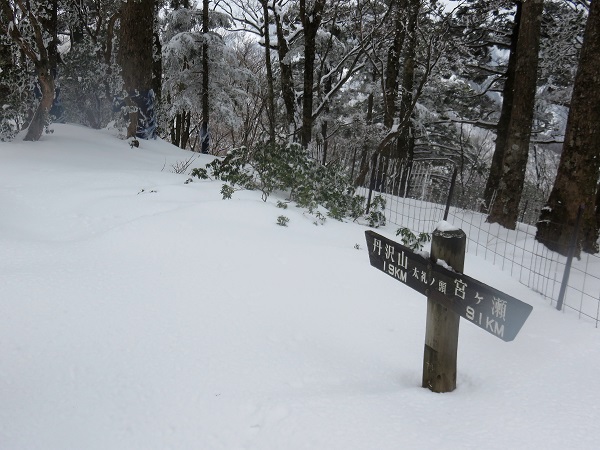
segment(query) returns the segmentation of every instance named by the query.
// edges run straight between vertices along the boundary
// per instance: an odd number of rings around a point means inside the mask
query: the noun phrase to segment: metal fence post
[[[568,255],[558,299],[556,309],[560,311],[562,308],[567,287],[573,258],[577,246],[577,242],[578,234],[582,215],[584,208],[583,204],[579,206],[574,230],[569,248]]]

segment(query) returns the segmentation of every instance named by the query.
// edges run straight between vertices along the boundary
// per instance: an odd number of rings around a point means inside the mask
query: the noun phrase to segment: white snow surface
[[[437,230],[441,232],[451,232],[460,230],[460,228],[447,221],[443,220],[439,221],[435,228]]]
[[[439,395],[421,387],[427,299],[370,265],[364,236],[365,225],[328,220],[317,227],[309,214],[292,205],[286,210],[276,208],[277,195],[263,202],[258,192],[238,191],[231,200],[221,200],[221,181],[186,181],[189,175],[172,173],[172,165],[191,155],[162,141],[144,141],[135,149],[108,131],[95,131],[70,125],[52,125],[55,132],[34,143],[0,143],[0,450],[186,449],[545,449],[597,449],[600,441],[600,330],[571,314],[558,313],[549,302],[481,259],[467,253],[465,273],[532,305],[534,309],[517,338],[508,344],[462,319],[459,342],[457,390]],[[290,218],[288,228],[276,225],[279,214]],[[202,155],[193,166],[200,167],[212,158]],[[394,240],[395,229],[377,230]]]

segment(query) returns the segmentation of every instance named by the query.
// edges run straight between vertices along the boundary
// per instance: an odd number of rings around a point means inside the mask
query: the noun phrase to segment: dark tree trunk
[[[190,133],[191,116],[191,112],[182,111],[184,112],[176,114],[171,126],[171,143],[183,149],[185,149],[189,140]]]
[[[502,175],[496,197],[487,219],[491,223],[498,223],[507,229],[515,229],[519,210],[519,204],[521,199],[529,150],[529,145],[534,108],[537,74],[541,19],[543,8],[543,0],[528,0],[523,3],[517,50],[515,73],[515,81],[514,96],[508,134],[505,146]]]
[[[284,34],[283,26],[280,14],[274,14],[277,34],[277,41],[278,57],[280,69],[280,77],[282,96],[286,112],[286,124],[289,132],[294,140],[296,131],[295,116],[296,106],[294,89],[293,84],[293,74],[291,66],[287,59],[289,51],[289,47]]]
[[[392,127],[394,119],[396,115],[396,103],[398,95],[398,81],[400,62],[400,58],[404,43],[406,33],[405,14],[407,0],[394,0],[395,9],[394,20],[394,39],[391,46],[388,50],[386,64],[384,80],[384,125],[388,130]]]
[[[50,66],[48,63],[41,62],[36,64],[36,71],[41,93],[41,99],[29,124],[26,135],[24,138],[25,141],[37,141],[41,138],[44,128],[48,123],[49,115],[54,99],[55,89],[54,78],[51,73]]]
[[[127,94],[126,103],[129,108],[129,122],[127,130],[127,137],[135,137],[141,134],[141,130],[148,126],[149,121],[154,120],[148,107],[148,97],[152,87],[153,65],[153,30],[155,7],[155,0],[140,2],[130,0],[123,3],[121,11],[119,55],[119,60],[122,70],[124,88]]]
[[[580,205],[585,206],[579,234],[578,250],[593,253],[598,252],[598,201],[600,197],[597,186],[600,166],[600,69],[600,1],[594,0],[591,4],[573,90],[564,143],[556,179],[546,207],[542,212],[537,227],[536,239],[551,249],[565,255],[568,251],[568,244],[574,232],[575,219]]]
[[[359,172],[354,183],[355,186],[364,186],[368,172],[368,161],[369,145],[367,141],[363,141],[360,161]],[[374,96],[373,92],[370,92],[367,101],[367,111],[366,115],[365,122],[368,128],[373,124]],[[372,77],[372,81],[375,81],[377,78],[377,74],[376,70],[373,70]]]
[[[302,103],[302,117],[301,144],[306,148],[312,139],[313,117],[313,95],[314,75],[316,51],[316,36],[322,20],[322,15],[326,0],[315,0],[312,10],[306,10],[306,0],[300,0],[300,16],[302,21],[304,34],[304,77]]]
[[[208,43],[209,21],[209,0],[203,0],[202,21],[202,28],[204,35],[202,68],[203,66],[202,81],[202,121],[200,134],[201,140],[201,153],[208,154],[210,149],[209,120],[209,47]]]
[[[269,25],[269,17],[268,0],[260,0],[263,9],[264,31],[265,57],[267,84],[267,113],[269,137],[270,144],[274,144],[276,139],[275,130],[275,105],[274,96],[273,75],[271,59],[271,55]]]
[[[329,143],[328,128],[328,120],[324,119],[322,122],[321,131],[321,135],[323,143],[323,153],[321,162],[324,166],[326,164],[328,156]],[[331,76],[327,76],[323,84],[324,92],[329,93],[332,89],[333,81]],[[323,110],[326,116],[330,110],[328,102]],[[328,71],[329,67],[325,65],[325,70]]]
[[[181,135],[181,124],[182,120],[181,113],[177,113],[174,118],[171,124],[171,143],[174,145],[179,146]]]
[[[484,204],[481,207],[481,212],[488,213],[491,205],[494,194],[498,188],[502,172],[502,166],[509,127],[510,118],[512,109],[515,79],[516,54],[520,23],[522,3],[517,1],[513,30],[511,37],[510,48],[505,81],[502,94],[503,98],[501,112],[497,126],[496,135],[495,148],[483,197]]]
[[[401,172],[401,178],[397,184],[400,195],[406,195],[408,191],[408,183],[409,175],[414,157],[414,139],[413,126],[411,118],[413,113],[413,96],[415,73],[415,67],[417,43],[417,32],[418,17],[420,9],[420,0],[410,0],[408,5],[409,11],[407,25],[406,27],[408,36],[407,48],[404,54],[404,65],[402,79],[402,91],[399,115],[399,130],[395,157],[404,168]]]
[[[185,149],[189,141],[190,134],[191,118],[191,111],[187,112],[187,114],[185,111],[182,113],[183,117],[183,121],[181,133],[181,137],[180,148]]]
[[[162,91],[162,46],[160,41],[159,26],[157,22],[158,18],[158,3],[156,4],[157,10],[155,11],[153,35],[153,56],[154,60],[153,65],[152,82],[152,86],[157,102],[160,103]]]

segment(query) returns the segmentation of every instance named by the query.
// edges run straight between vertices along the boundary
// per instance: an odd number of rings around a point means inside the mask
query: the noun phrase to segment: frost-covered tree
[[[33,89],[33,83],[34,79],[29,75],[27,68],[28,64],[27,60],[19,57],[20,52],[16,51],[16,46],[8,36],[0,36],[0,140],[11,140],[20,130],[23,127],[27,112],[27,108]]]
[[[212,142],[218,144],[220,130],[229,127],[227,134],[231,134],[231,130],[240,125],[239,106],[247,102],[248,96],[247,86],[255,82],[253,75],[248,69],[239,65],[236,61],[235,47],[228,44],[228,39],[218,32],[227,29],[230,24],[228,17],[216,11],[209,11],[209,33],[202,33],[202,9],[193,8],[180,8],[169,13],[165,22],[162,47],[163,63],[163,98],[166,103],[165,114],[168,123],[165,128],[171,130],[171,136],[181,145],[181,139],[177,139],[180,122],[184,126],[190,124],[189,135],[195,134],[199,139],[206,111],[203,107],[203,98],[207,98],[210,117]],[[204,57],[205,53],[207,57],[208,71],[212,74],[209,78],[208,90],[204,89],[203,76],[205,68]],[[197,141],[190,141],[185,143],[196,150]],[[211,154],[219,151],[218,145],[212,145]],[[186,117],[186,121],[182,123],[178,117]]]
[[[119,33],[120,3],[110,0],[68,2],[65,9],[65,31],[68,36],[68,45],[62,56],[62,64],[60,68],[60,86],[65,120],[96,128],[105,127],[114,117],[114,99],[121,94],[122,84],[120,68],[116,60]]]
[[[38,141],[42,135],[44,128],[48,123],[50,110],[55,100],[55,79],[59,56],[57,34],[58,21],[57,17],[59,7],[58,0],[52,0],[37,2],[28,2],[5,0],[0,0],[0,31],[11,39],[19,50],[34,67],[37,80],[36,89],[39,93],[36,97],[36,102],[33,115],[29,122],[25,140]]]

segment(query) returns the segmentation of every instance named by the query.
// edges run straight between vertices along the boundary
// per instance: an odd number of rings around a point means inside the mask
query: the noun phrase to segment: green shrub
[[[431,234],[423,232],[416,236],[408,227],[404,227],[396,230],[396,236],[401,236],[401,240],[404,245],[414,250],[421,250],[426,242],[429,242],[431,239]]]
[[[244,147],[232,150],[224,159],[216,159],[207,165],[205,169],[192,169],[192,176],[205,179],[211,174],[214,178],[242,188],[261,191],[264,202],[274,190],[289,192],[289,199],[295,201],[298,206],[308,209],[311,213],[321,205],[327,208],[329,216],[339,220],[348,217],[355,219],[363,214],[364,199],[354,195],[355,190],[345,169],[335,164],[323,165],[307,156],[305,148],[297,144],[262,144],[250,149]]]
[[[384,213],[385,212],[386,200],[380,195],[376,195],[373,199],[370,206],[371,206],[370,211],[367,217],[367,220],[370,227],[378,228],[381,226],[385,226],[386,220]]]
[[[277,219],[277,223],[278,225],[287,227],[287,225],[289,222],[289,218],[283,215],[279,215]]]

